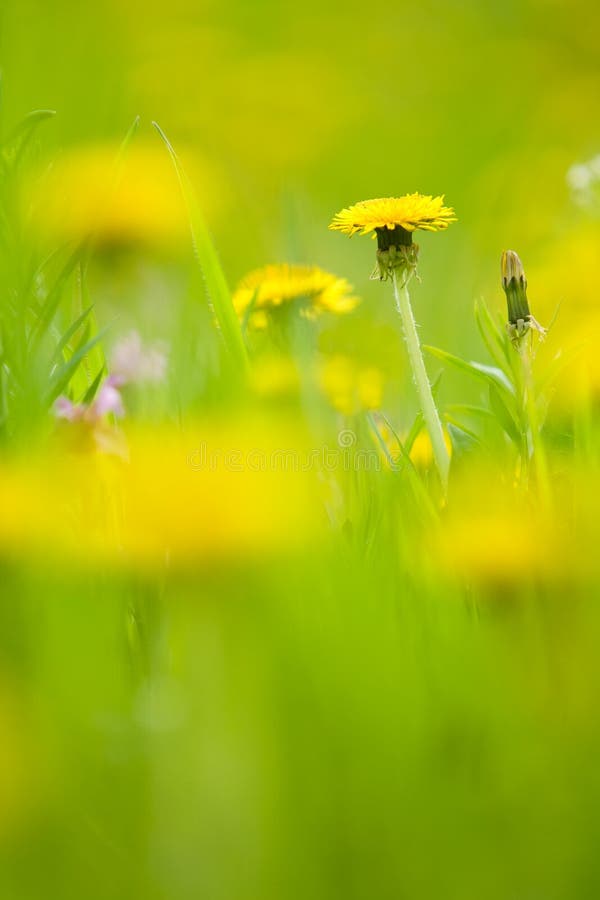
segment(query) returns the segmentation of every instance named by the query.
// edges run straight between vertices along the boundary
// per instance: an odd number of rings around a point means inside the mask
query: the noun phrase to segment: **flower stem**
[[[551,495],[548,463],[541,433],[541,425],[538,414],[535,393],[535,386],[532,363],[531,348],[525,339],[519,347],[519,352],[522,370],[522,404],[527,418],[528,426],[525,451],[528,456],[532,456],[535,467],[537,479],[537,486],[541,502],[548,509],[551,504]]]
[[[450,456],[445,442],[440,417],[433,396],[422,353],[408,290],[409,274],[403,273],[399,284],[397,270],[393,269],[393,282],[396,304],[402,323],[405,340],[423,417],[428,431],[443,490],[447,490],[450,463]]]

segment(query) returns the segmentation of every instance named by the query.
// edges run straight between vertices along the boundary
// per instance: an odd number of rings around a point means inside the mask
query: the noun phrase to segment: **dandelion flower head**
[[[272,264],[251,272],[241,280],[233,296],[234,306],[239,316],[243,317],[252,306],[251,320],[255,328],[266,328],[269,313],[279,308],[297,301],[303,304],[303,313],[311,319],[325,311],[340,315],[351,311],[357,306],[358,301],[349,282],[315,266],[284,264]]]
[[[335,215],[329,227],[349,235],[357,233],[365,234],[386,228],[392,230],[399,227],[408,232],[413,232],[418,229],[426,231],[437,231],[446,229],[449,225],[457,220],[453,208],[445,206],[443,196],[435,197],[414,193],[397,198],[391,197],[362,201],[342,210]]]

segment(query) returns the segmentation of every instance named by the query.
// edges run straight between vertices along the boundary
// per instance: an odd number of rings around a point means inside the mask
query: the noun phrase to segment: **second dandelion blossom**
[[[447,486],[450,460],[441,423],[424,362],[408,290],[408,286],[416,270],[418,255],[418,246],[412,242],[415,230],[434,231],[444,230],[456,220],[453,208],[444,205],[444,198],[428,196],[416,193],[397,198],[385,198],[363,201],[339,212],[332,221],[329,227],[349,235],[373,233],[377,240],[377,264],[372,277],[382,280],[392,279],[396,306],[401,319],[407,348],[423,416],[431,441],[434,457],[444,492]]]

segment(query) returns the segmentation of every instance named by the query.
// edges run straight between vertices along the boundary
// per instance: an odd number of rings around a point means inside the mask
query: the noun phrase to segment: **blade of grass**
[[[86,405],[92,402],[104,375],[105,370],[103,366],[98,372],[82,398],[81,402]]]
[[[510,366],[510,361],[508,353],[509,348],[508,343],[504,338],[498,324],[494,319],[488,307],[482,299],[475,300],[474,310],[475,320],[482,339],[495,363],[504,371]]]
[[[67,388],[73,376],[82,362],[88,354],[104,336],[108,329],[108,325],[84,344],[79,346],[75,352],[65,364],[58,371],[52,379],[49,390],[46,396],[46,402],[48,406]]]
[[[515,419],[513,414],[507,406],[501,394],[494,384],[490,383],[489,388],[489,393],[490,405],[495,416],[503,429],[517,447],[520,447],[522,442],[522,431]]]
[[[71,339],[85,321],[93,308],[93,304],[86,308],[78,318],[72,323],[59,340],[55,349],[51,362],[57,364],[63,351]]]
[[[227,282],[214,245],[199,208],[193,188],[185,172],[173,147],[157,122],[152,122],[154,127],[167,148],[174,165],[188,213],[194,251],[203,275],[206,292],[220,328],[225,345],[242,372],[246,371],[248,364],[247,352],[239,320],[234,308]]]
[[[31,332],[29,340],[30,349],[36,345],[41,339],[50,325],[62,298],[62,294],[65,283],[83,257],[88,242],[84,242],[78,246],[68,259],[46,296],[38,312],[38,319]]]
[[[258,287],[254,292],[250,302],[247,307],[244,313],[242,321],[241,326],[242,333],[245,339],[247,331],[250,318],[253,311],[256,305],[259,291]]]
[[[391,471],[397,473],[405,473],[414,496],[423,513],[433,521],[437,521],[439,517],[431,498],[423,483],[405,446],[386,418],[382,414],[378,413],[392,432],[398,446],[404,465],[401,470],[398,465],[398,461],[393,458],[380,431],[375,414],[369,412],[366,419],[377,442],[388,461]]]
[[[92,372],[105,367],[106,363],[102,345],[98,343],[86,358],[76,375],[72,388],[76,394],[85,390],[89,387],[92,381]],[[80,315],[84,309],[93,306],[88,290],[86,274],[86,264],[84,259],[81,259],[75,279],[73,300],[74,304],[74,316]],[[89,339],[99,330],[95,314],[93,310],[86,319]]]
[[[139,114],[131,124],[120,146],[115,159],[110,178],[107,183],[103,201],[97,211],[96,222],[88,238],[86,252],[83,257],[84,267],[88,265],[96,244],[100,226],[109,210],[120,182],[125,157],[129,147],[138,130],[140,122]]]
[[[56,111],[48,109],[33,110],[17,125],[13,131],[5,140],[2,145],[2,150],[5,160],[13,167],[17,165],[33,135],[40,124],[56,115]]]

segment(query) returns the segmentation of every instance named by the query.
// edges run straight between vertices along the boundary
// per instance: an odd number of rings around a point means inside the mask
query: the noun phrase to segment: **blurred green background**
[[[520,580],[524,559],[511,560],[509,587],[492,585],[490,606],[475,612],[469,593],[439,579],[435,565],[410,555],[411,503],[389,479],[366,487],[368,503],[402,512],[382,529],[386,539],[363,556],[356,534],[298,558],[151,577],[2,563],[0,702],[0,894],[3,900],[197,900],[388,900],[569,900],[599,896],[600,780],[597,773],[600,616],[586,579],[545,584],[542,593]],[[559,300],[565,329],[597,301],[598,225],[595,210],[575,204],[566,180],[568,168],[600,152],[600,8],[590,0],[389,4],[318,2],[102,0],[1,0],[2,128],[9,129],[32,108],[58,111],[36,139],[39,166],[83,165],[63,209],[60,190],[42,216],[41,241],[68,237],[97,201],[103,158],[111,162],[136,114],[141,118],[123,203],[128,215],[100,238],[90,285],[101,323],[114,315],[157,338],[190,328],[175,300],[189,290],[191,256],[175,178],[150,121],[158,120],[186,161],[232,286],[247,270],[275,261],[313,262],[351,280],[364,300],[348,336],[380,361],[400,344],[378,345],[379,326],[392,326],[394,314],[384,286],[367,280],[373,266],[373,244],[327,232],[334,212],[360,199],[413,192],[444,193],[460,219],[446,234],[420,236],[422,282],[413,298],[425,340],[459,353],[482,354],[472,314],[473,299],[482,294],[500,310],[499,257],[507,246],[518,250],[530,275],[532,312],[548,319]],[[172,355],[181,397],[198,376],[191,362]]]
[[[528,271],[560,253],[562,239],[590,223],[573,205],[564,177],[570,165],[598,153],[600,138],[596,109],[600,86],[597,36],[600,20],[597,4],[585,1],[425,2],[374,9],[366,2],[294,3],[173,0],[170,4],[112,0],[83,4],[61,0],[3,0],[0,22],[5,124],[13,124],[32,108],[51,107],[59,113],[43,140],[58,149],[110,140],[119,142],[137,113],[143,118],[139,141],[156,142],[149,121],[157,119],[177,146],[196,159],[200,189],[204,170],[210,187],[209,219],[232,285],[247,270],[273,260],[316,262],[351,279],[369,303],[382,305],[380,287],[366,282],[371,266],[369,246],[357,240],[351,245],[325,230],[333,212],[360,199],[411,192],[444,193],[461,221],[442,238],[421,237],[424,288],[417,299],[430,342],[438,344],[442,336],[468,343],[474,336],[471,312],[473,297],[482,292],[499,304],[498,257],[507,246],[519,250]],[[547,308],[571,298],[566,285],[543,285]]]

